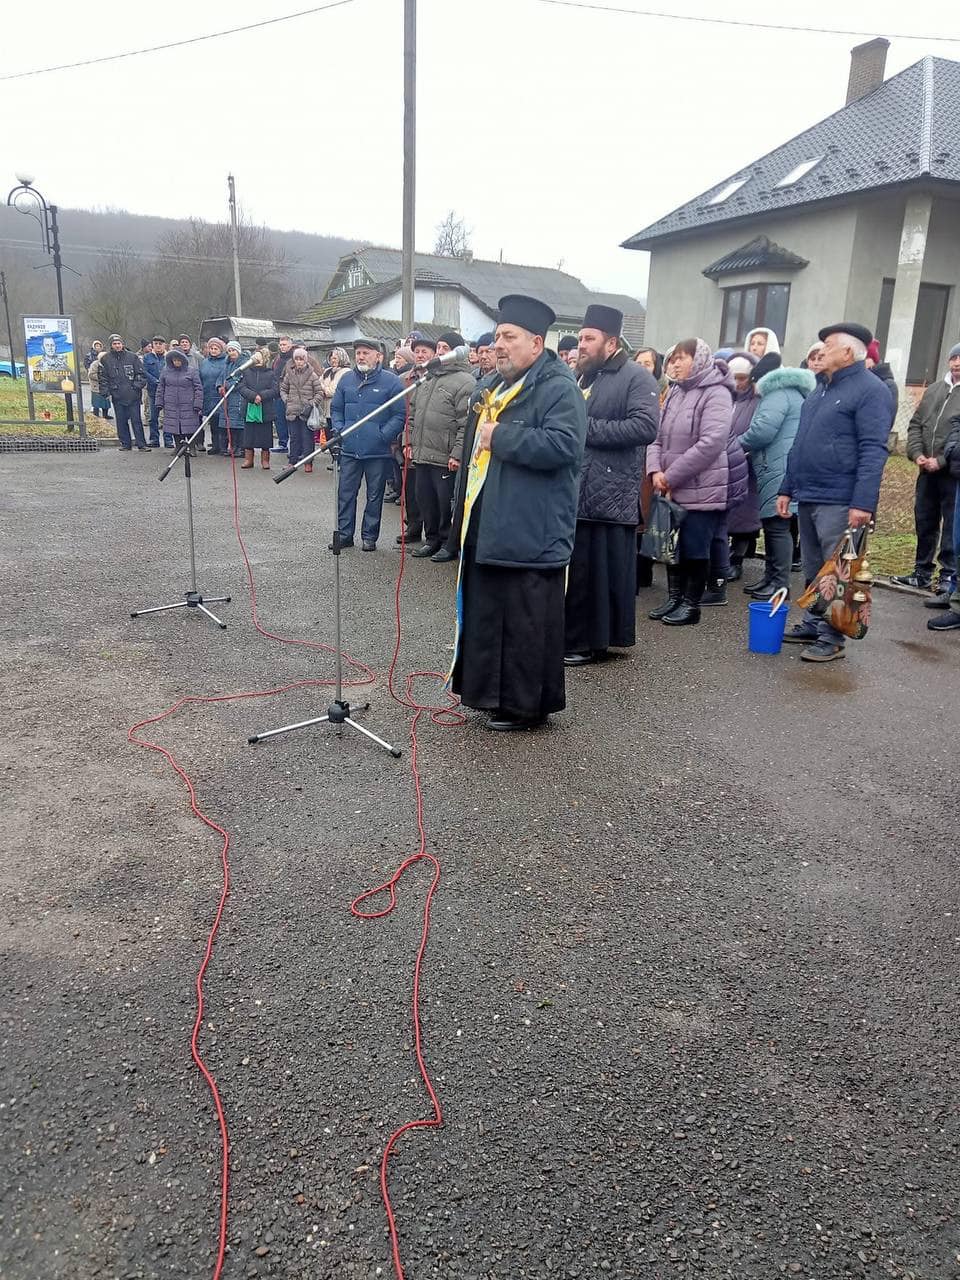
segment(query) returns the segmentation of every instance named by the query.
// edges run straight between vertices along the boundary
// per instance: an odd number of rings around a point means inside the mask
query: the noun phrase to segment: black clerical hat
[[[513,294],[506,295],[499,300],[498,324],[513,324],[539,336],[544,337],[556,318],[554,311],[544,303],[531,297]]]
[[[587,309],[581,327],[596,329],[610,335],[619,337],[622,331],[623,313],[616,308],[600,304],[590,304]]]

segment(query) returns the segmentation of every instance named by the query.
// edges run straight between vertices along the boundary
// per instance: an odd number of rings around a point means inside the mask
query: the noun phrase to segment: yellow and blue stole
[[[463,550],[473,509],[485,483],[492,455],[488,448],[480,449],[481,430],[486,425],[496,423],[504,410],[516,397],[522,388],[524,381],[522,377],[512,384],[501,383],[483,391],[475,408],[478,418],[474,432],[474,441],[466,479],[463,516],[460,535],[460,562],[458,572],[456,599],[456,629],[453,650],[453,656],[446,684],[449,688],[459,652],[463,622]]]

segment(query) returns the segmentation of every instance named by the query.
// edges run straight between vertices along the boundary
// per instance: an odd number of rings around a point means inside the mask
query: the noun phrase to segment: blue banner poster
[[[62,394],[76,389],[77,369],[72,319],[67,317],[23,317],[28,373],[33,394]]]

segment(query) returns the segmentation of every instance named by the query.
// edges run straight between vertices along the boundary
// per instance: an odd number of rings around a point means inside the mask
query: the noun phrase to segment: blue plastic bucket
[[[757,601],[749,603],[749,634],[748,645],[749,651],[757,653],[776,654],[781,651],[789,609],[787,604],[783,604],[771,615],[772,601]]]

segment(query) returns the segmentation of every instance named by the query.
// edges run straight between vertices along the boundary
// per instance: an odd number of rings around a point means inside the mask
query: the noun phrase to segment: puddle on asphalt
[[[806,694],[815,691],[831,696],[856,692],[858,687],[855,671],[846,665],[846,660],[832,664],[823,664],[817,667],[818,677],[816,681],[810,680],[810,670],[815,664],[792,663],[788,674],[792,682],[802,687]],[[828,665],[828,670],[823,670],[824,665]]]
[[[922,662],[937,664],[944,660],[947,650],[937,646],[925,644],[915,641],[894,639],[894,643]]]

